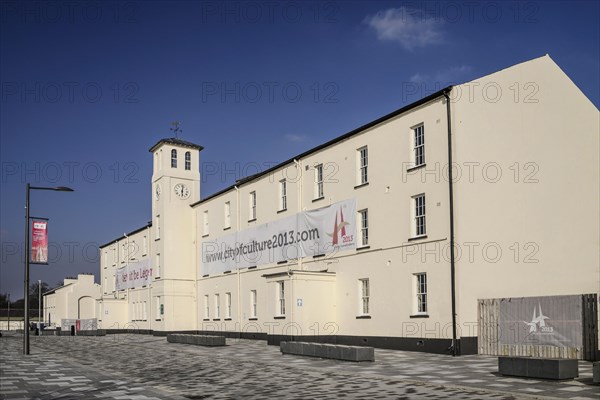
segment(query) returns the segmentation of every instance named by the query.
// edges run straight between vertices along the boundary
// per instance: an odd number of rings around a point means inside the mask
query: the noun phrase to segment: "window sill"
[[[424,163],[419,165],[407,168],[406,171],[407,173],[418,169],[423,168],[426,166],[426,163]]]
[[[210,319],[204,318],[203,321],[210,321]]]
[[[224,321],[230,321],[233,319],[231,318],[224,318]]]
[[[314,258],[312,259],[320,258],[326,256],[326,254],[319,254],[311,256]]]
[[[362,251],[370,249],[370,247],[368,244],[367,246],[363,246],[359,247],[356,248],[356,251]]]
[[[213,318],[213,321],[221,321],[221,319],[219,318]]]
[[[429,315],[427,314],[417,314],[413,315],[410,315],[409,318],[429,318]]]
[[[277,262],[277,265],[280,265],[288,263],[288,261],[286,260],[281,261]]]
[[[255,269],[258,267],[256,266],[251,266],[247,268],[250,270],[251,269]]]
[[[224,227],[223,230],[227,230],[231,229],[231,226],[227,226],[229,227]]]
[[[247,221],[249,222],[247,223],[254,222],[258,219],[254,218]]]
[[[208,232],[207,234],[204,234],[200,237],[204,238],[209,236]]]
[[[276,316],[273,318],[279,320],[283,319],[286,319],[286,317],[284,316]]]
[[[357,318],[355,319],[371,319],[371,316],[369,315],[360,315],[355,317]]]
[[[324,199],[324,196],[323,196],[316,198],[312,200],[313,203]]]
[[[154,240],[155,242],[160,240],[160,238],[155,238]]]
[[[207,275],[202,275],[203,278],[208,277],[209,277],[209,274],[205,274]]]
[[[277,214],[282,213],[288,210],[286,209],[288,208],[283,208],[285,209],[281,209],[277,211]]]
[[[408,238],[409,243],[411,241],[413,241],[420,240],[428,238],[427,237],[427,235],[420,235],[422,236],[417,236]]]
[[[367,182],[359,184],[359,185],[354,186],[354,189],[356,189],[366,186],[370,185],[369,184],[368,180]]]
[[[228,271],[224,271],[223,274],[229,274],[233,271],[229,270]]]
[[[252,317],[247,319],[250,321],[256,321],[259,319],[256,317]]]
[[[156,323],[157,322],[163,321],[160,319],[155,319]]]

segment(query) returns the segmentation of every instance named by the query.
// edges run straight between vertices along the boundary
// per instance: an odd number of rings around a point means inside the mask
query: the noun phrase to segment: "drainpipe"
[[[127,308],[128,312],[127,313],[130,318],[134,316],[133,315],[129,315],[130,313],[130,306],[129,285],[129,260],[130,256],[129,245],[129,238],[125,233],[123,234],[126,239],[126,252],[124,252],[125,259],[125,263],[127,278],[127,286],[126,291],[127,303]],[[129,324],[129,317],[127,323]]]
[[[297,194],[298,212],[303,212],[303,177],[302,164],[295,158],[293,161],[297,170],[297,174],[296,178],[298,183],[297,186]],[[303,271],[303,258],[298,253],[298,269]]]
[[[148,286],[148,300],[147,305],[148,309],[145,309],[145,314],[147,319],[149,331],[152,331],[152,303],[153,305],[152,298],[152,291],[153,279],[151,275],[150,282]],[[150,225],[147,228],[147,250],[146,248],[147,255],[150,259],[148,264],[152,266],[155,259],[153,252],[153,247],[151,243],[151,238]]]
[[[236,267],[237,279],[237,311],[238,331],[238,338],[242,339],[241,338],[241,334],[243,330],[242,318],[241,301],[242,294],[241,293],[241,282],[240,269]],[[239,188],[236,184],[235,188],[236,192],[236,232],[240,231],[240,203]],[[231,207],[230,209],[230,217],[231,215]]]
[[[455,259],[454,246],[455,242],[454,231],[454,210],[453,187],[452,152],[452,138],[451,119],[450,98],[448,94],[453,87],[449,87],[443,94],[446,100],[447,121],[448,143],[448,152],[449,180],[449,206],[450,228],[450,251],[451,285],[451,301],[452,323],[452,355],[455,356],[459,355],[457,338],[456,309],[456,298],[455,275]]]

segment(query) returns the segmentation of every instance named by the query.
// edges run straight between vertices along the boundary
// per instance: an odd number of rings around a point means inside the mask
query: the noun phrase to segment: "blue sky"
[[[172,121],[182,121],[182,138],[203,145],[201,193],[204,198],[244,175],[251,174],[342,134],[451,83],[463,82],[548,53],[598,108],[600,101],[600,3],[596,1],[539,1],[451,2],[389,1],[175,2],[30,2],[2,1],[0,12],[0,154],[1,158],[0,229],[1,248],[0,291],[16,299],[22,296],[25,182],[41,186],[71,186],[75,193],[32,192],[32,214],[50,218],[51,264],[31,267],[31,279],[55,284],[66,276],[100,271],[96,246],[145,224],[151,217],[151,157],[148,149],[160,138],[172,136],[169,128]]]

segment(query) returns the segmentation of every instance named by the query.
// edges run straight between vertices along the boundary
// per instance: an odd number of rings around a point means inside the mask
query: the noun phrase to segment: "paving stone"
[[[289,399],[324,398],[346,398],[383,399],[393,398],[464,399],[517,399],[536,398],[590,398],[599,400],[598,387],[590,384],[592,377],[592,364],[580,360],[580,385],[556,382],[499,377],[493,367],[498,358],[485,356],[454,357],[422,353],[375,349],[375,362],[361,363],[306,357],[299,362],[293,357],[282,355],[277,346],[269,346],[263,341],[229,339],[224,347],[173,345],[161,337],[126,334],[99,336],[41,336],[32,341],[32,354],[26,357],[21,354],[22,336],[3,335],[0,339],[0,398],[79,399],[224,399],[241,398],[260,399],[278,397]]]

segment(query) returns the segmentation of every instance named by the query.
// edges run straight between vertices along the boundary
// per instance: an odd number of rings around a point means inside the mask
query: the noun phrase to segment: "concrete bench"
[[[572,379],[578,377],[578,360],[574,359],[549,359],[529,357],[498,357],[498,371],[501,375],[505,375],[532,378],[538,378],[558,380]]]
[[[306,356],[333,359],[358,362],[363,361],[374,361],[374,348],[370,347],[350,346],[319,343],[305,342],[280,342],[280,353]]]
[[[194,335],[194,334],[167,334],[167,341],[171,343],[177,343],[197,345],[204,346],[226,346],[226,338],[223,336]]]
[[[593,382],[596,383],[600,384],[600,362],[594,362],[593,365]]]

